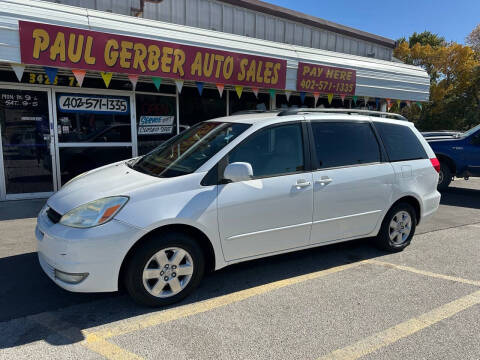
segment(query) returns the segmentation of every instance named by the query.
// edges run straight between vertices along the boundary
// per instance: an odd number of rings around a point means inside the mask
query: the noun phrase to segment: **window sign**
[[[76,94],[60,94],[57,99],[59,111],[67,113],[84,113],[107,114],[117,114],[128,115],[130,112],[129,101],[129,97],[92,95]]]
[[[174,116],[141,116],[139,124],[138,134],[142,135],[157,134],[173,134],[173,128]]]

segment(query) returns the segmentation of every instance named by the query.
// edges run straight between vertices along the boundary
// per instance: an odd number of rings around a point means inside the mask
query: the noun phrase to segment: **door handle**
[[[322,186],[324,186],[332,182],[333,181],[330,177],[326,176],[322,176],[321,179],[315,181],[315,183],[320,184]]]
[[[311,185],[311,182],[304,179],[301,179],[297,180],[297,181],[295,185],[298,188],[302,188],[307,187]]]

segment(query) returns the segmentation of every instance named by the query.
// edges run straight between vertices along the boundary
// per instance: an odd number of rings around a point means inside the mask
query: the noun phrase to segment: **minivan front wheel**
[[[149,306],[165,306],[182,300],[197,287],[203,276],[205,263],[202,250],[194,239],[188,235],[183,233],[174,232],[151,236],[135,252],[128,262],[124,278],[126,289],[134,300],[138,303]]]
[[[412,238],[415,232],[416,226],[416,211],[409,203],[399,203],[390,209],[384,219],[379,233],[376,239],[377,246],[384,250],[395,252],[401,251],[410,244]]]

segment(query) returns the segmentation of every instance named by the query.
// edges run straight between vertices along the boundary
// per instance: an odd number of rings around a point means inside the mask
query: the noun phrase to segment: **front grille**
[[[46,212],[47,215],[50,220],[55,224],[59,222],[62,216],[61,214],[60,214],[50,207],[49,207]]]

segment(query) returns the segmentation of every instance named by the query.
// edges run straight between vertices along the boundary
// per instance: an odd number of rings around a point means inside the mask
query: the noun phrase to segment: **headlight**
[[[105,223],[112,219],[121,209],[125,205],[129,198],[125,196],[117,196],[113,197],[108,197],[96,200],[80,206],[63,215],[60,221],[62,225],[79,228],[85,228],[97,226]]]

